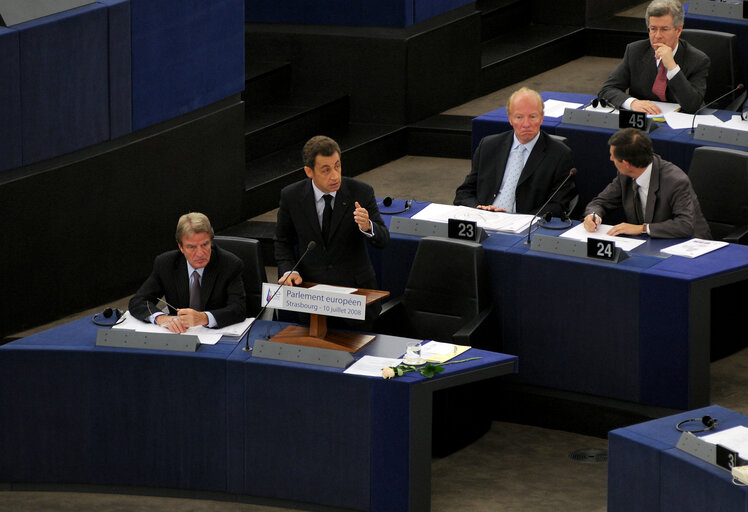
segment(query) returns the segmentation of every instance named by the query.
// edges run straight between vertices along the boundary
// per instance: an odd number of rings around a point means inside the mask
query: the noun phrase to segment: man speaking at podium
[[[340,147],[332,138],[316,135],[306,143],[302,151],[305,174],[308,178],[284,188],[281,192],[274,245],[280,283],[292,286],[299,285],[305,280],[317,283],[369,289],[377,289],[376,275],[367,253],[367,244],[383,249],[389,242],[389,233],[379,213],[373,189],[368,184],[342,176]],[[370,325],[382,309],[376,302],[366,310],[366,324]],[[287,276],[297,262],[297,250],[300,256],[313,240],[317,245],[298,263],[298,270]]]
[[[243,266],[242,261],[231,253],[212,246],[214,231],[206,215],[194,212],[180,216],[175,234],[179,249],[160,254],[155,260],[152,273],[129,302],[129,310],[136,318],[163,326],[173,332],[180,333],[193,326],[222,327],[243,321],[246,316],[246,303],[244,285],[241,277]],[[157,305],[163,295],[171,313],[166,316]]]

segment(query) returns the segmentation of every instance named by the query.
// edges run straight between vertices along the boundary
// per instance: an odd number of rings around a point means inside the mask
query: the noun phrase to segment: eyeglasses
[[[664,35],[666,35],[672,31],[676,30],[675,29],[674,27],[648,27],[648,30],[650,34],[655,34],[660,33]]]

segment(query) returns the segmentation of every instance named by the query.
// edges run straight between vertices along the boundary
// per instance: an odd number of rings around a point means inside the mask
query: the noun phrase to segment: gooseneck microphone
[[[309,242],[305,251],[288,273],[286,273],[283,279],[276,289],[256,316],[255,319],[247,330],[245,346],[242,350],[246,351],[250,351],[249,342],[250,337],[249,335],[253,326],[254,326],[256,321],[260,318],[282,286],[284,286],[290,275],[296,270],[298,266],[307,254],[316,247],[317,243],[313,240]]]
[[[533,223],[542,211],[563,187],[565,184],[577,171],[574,167],[569,172],[569,173],[562,182],[551,195],[548,199],[537,211],[533,217],[529,225],[527,239],[525,244],[530,245],[530,238],[532,231],[532,227]]]
[[[713,100],[706,105],[700,108],[693,114],[692,125],[689,134],[694,134],[695,130],[695,123],[696,117],[699,112],[709,107],[719,101],[728,96],[744,89],[744,84],[740,83],[735,88],[719,97]]]

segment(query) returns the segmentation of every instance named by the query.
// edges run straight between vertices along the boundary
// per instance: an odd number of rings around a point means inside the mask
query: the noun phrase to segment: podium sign
[[[270,298],[277,288],[277,284],[263,283],[262,305],[268,304],[271,308],[304,313],[361,320],[365,319],[366,305],[366,296],[355,294],[337,292],[323,289],[283,286],[274,297]]]

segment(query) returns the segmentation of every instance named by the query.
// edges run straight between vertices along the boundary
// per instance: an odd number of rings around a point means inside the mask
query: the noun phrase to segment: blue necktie
[[[515,197],[516,188],[524,166],[524,153],[526,149],[524,145],[521,145],[510,153],[499,194],[494,202],[494,205],[514,213],[516,200]]]

